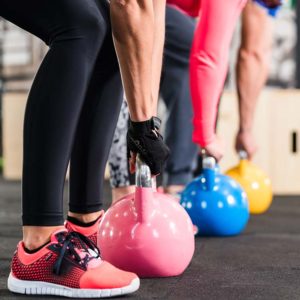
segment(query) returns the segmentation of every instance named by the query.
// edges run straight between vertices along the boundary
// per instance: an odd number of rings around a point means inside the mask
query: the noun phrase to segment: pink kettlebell
[[[99,245],[103,259],[108,261],[121,269],[133,272],[137,274],[141,277],[163,277],[176,276],[184,272],[191,260],[194,252],[195,244],[193,230],[193,226],[189,216],[173,197],[161,193],[157,193],[152,187],[152,181],[149,167],[137,158],[136,179],[136,192],[121,199],[108,209],[103,218],[100,224],[99,233]]]

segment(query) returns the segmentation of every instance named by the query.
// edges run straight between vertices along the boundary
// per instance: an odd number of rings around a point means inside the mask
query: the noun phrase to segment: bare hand
[[[205,150],[206,154],[206,155],[211,156],[215,158],[217,162],[223,157],[224,153],[224,147],[223,142],[220,137],[216,137],[213,142],[212,142],[203,148]]]
[[[246,151],[247,154],[249,159],[251,160],[256,152],[258,147],[252,131],[241,131],[237,133],[236,139],[235,148],[237,152],[241,151],[242,150]]]

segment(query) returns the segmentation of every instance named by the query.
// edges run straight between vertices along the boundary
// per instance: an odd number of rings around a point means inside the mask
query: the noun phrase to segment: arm
[[[156,115],[162,60],[162,56],[164,40],[165,21],[165,0],[111,0],[111,15],[113,34],[115,46],[119,61],[123,83],[130,113],[131,120],[127,137],[128,149],[132,152],[131,167],[133,172],[136,153],[140,153],[145,162],[149,165],[153,174],[160,173],[163,163],[166,159],[169,151],[162,141],[162,138],[158,131],[159,127],[157,120],[150,119]]]
[[[153,110],[153,115],[156,116],[157,112],[157,106],[159,95],[160,84],[162,68],[163,53],[165,37],[165,14],[166,4],[165,0],[158,0],[153,1],[154,9],[154,43],[152,57],[152,88]]]
[[[143,0],[139,1],[133,0],[112,0],[110,5],[111,9],[111,16],[113,35],[115,46],[119,61],[126,97],[129,107],[131,119],[134,121],[144,121],[150,119],[153,113],[154,101],[152,94],[152,59],[154,43],[154,36],[155,32],[154,25],[154,19],[155,21],[153,2],[148,0]]]
[[[192,100],[194,111],[194,117],[193,122],[194,126],[193,141],[198,144],[203,148],[211,155],[218,159],[222,158],[222,150],[219,142],[215,134],[215,125],[219,99],[224,83],[227,71],[229,47],[236,23],[246,1],[238,0],[219,1],[217,0],[203,0],[201,3],[201,17],[196,29],[191,55],[190,74]]]
[[[255,139],[253,135],[253,129],[254,117],[258,99],[261,91],[265,84],[268,75],[269,61],[272,44],[272,23],[271,19],[264,10],[253,2],[249,2],[243,11],[242,20],[242,39],[239,51],[236,71],[239,108],[239,130],[236,139],[236,151],[245,150],[251,160],[257,149]]]

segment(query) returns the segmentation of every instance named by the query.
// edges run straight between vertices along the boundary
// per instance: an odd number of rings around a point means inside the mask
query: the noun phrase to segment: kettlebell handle
[[[206,189],[210,191],[212,191],[214,187],[215,183],[216,171],[216,161],[214,157],[210,156],[204,156],[202,160],[202,164],[203,170],[202,176],[204,176]]]
[[[137,155],[136,162],[136,187],[135,192],[134,203],[137,215],[137,221],[141,223],[148,223],[150,217],[153,210],[153,194],[152,183],[151,172],[149,166],[141,159],[140,155]]]
[[[204,169],[215,169],[216,164],[216,160],[213,156],[209,156],[205,149],[201,149],[202,163],[203,170]]]
[[[135,176],[136,186],[139,187],[151,188],[152,186],[152,181],[151,172],[149,167],[141,158],[139,154],[138,154],[136,158],[136,174]]]
[[[238,157],[239,155],[240,160],[244,160],[248,159],[248,155],[246,151],[244,150],[239,150],[238,153]]]
[[[204,156],[202,163],[203,169],[210,169],[214,170],[216,166],[216,162],[215,158],[210,156],[206,156],[205,158]]]

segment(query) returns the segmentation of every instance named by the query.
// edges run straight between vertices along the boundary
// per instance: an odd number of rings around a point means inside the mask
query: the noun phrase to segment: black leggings
[[[109,7],[106,0],[0,0],[0,16],[10,21],[43,40],[50,48],[35,78],[27,103],[24,128],[24,153],[22,193],[23,215],[23,225],[52,226],[63,224],[63,190],[67,166],[70,161],[70,211],[78,213],[88,213],[100,210],[104,171],[114,131],[122,101],[122,88],[118,65],[112,40],[109,18]]]

